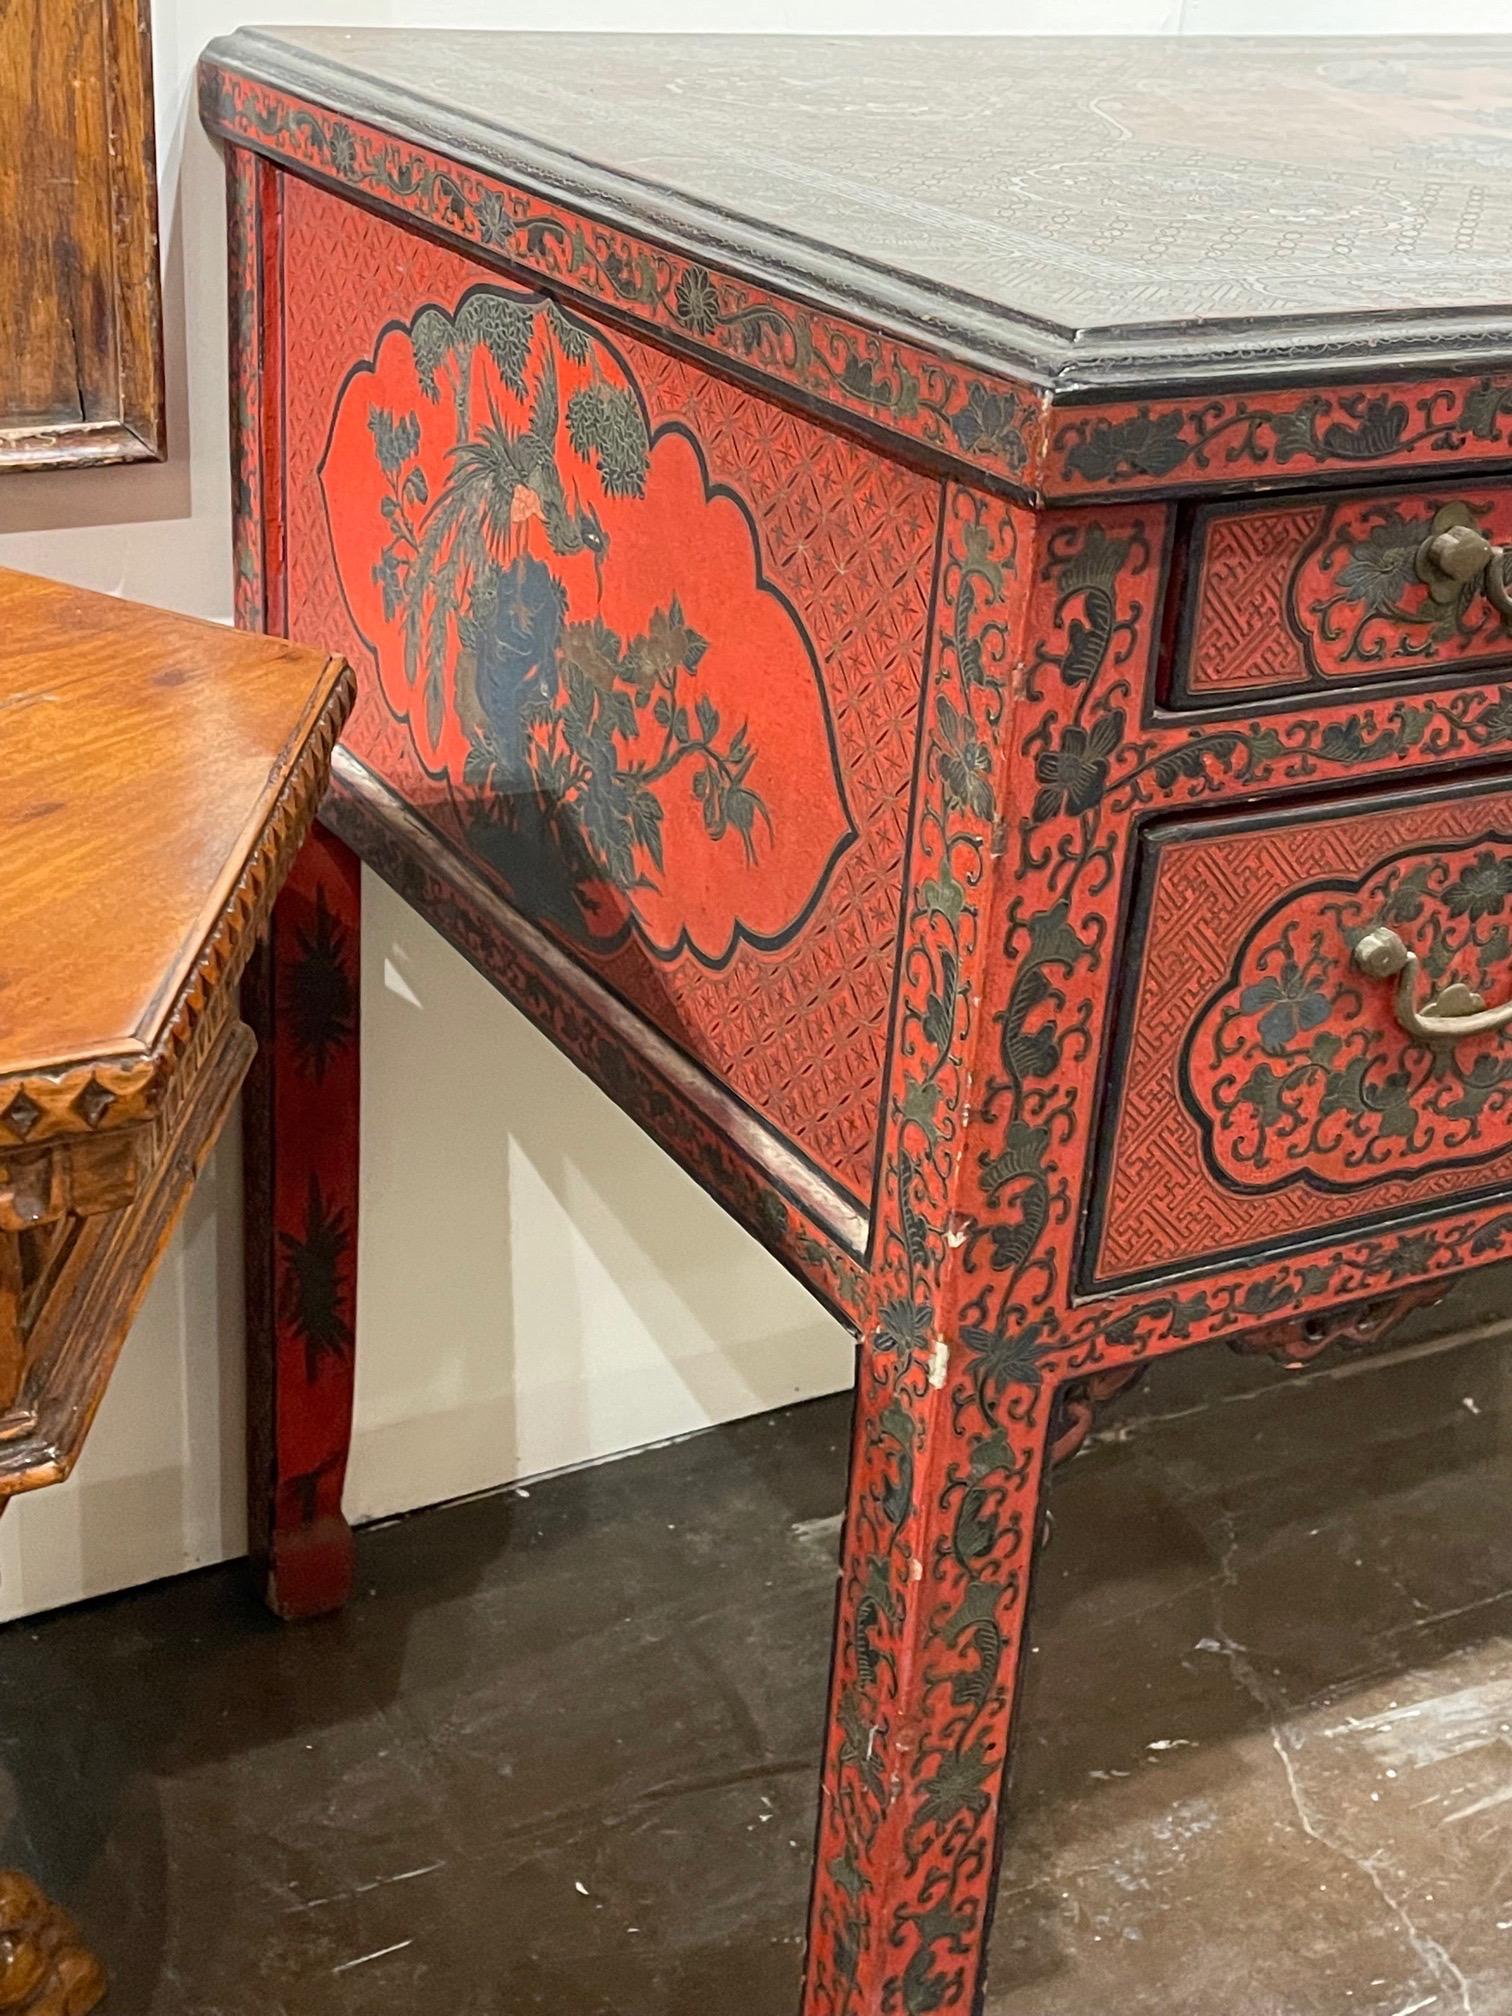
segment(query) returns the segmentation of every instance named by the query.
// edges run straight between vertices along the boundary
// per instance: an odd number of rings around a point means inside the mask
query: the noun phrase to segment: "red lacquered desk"
[[[856,1425],[805,1994],[808,2016],[906,2016],[971,2005],[981,1981],[1017,1669],[1049,1458],[1076,1446],[1094,1407],[1160,1354],[1220,1339],[1295,1357],[1359,1332],[1512,1247],[1512,594],[1512,330],[1503,307],[1512,200],[1491,174],[1512,82],[1503,44],[794,42],[325,32],[242,33],[205,59],[204,114],[229,144],[241,619],[341,647],[362,671],[325,821],[277,915],[253,1139],[258,1359],[254,1500],[272,1601],[292,1615],[339,1603],[350,1567],[341,1503],[354,1347],[358,857],[389,879],[857,1332]]]

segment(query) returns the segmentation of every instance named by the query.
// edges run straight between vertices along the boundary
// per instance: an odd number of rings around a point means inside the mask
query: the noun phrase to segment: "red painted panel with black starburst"
[[[351,1587],[353,1541],[341,1506],[352,1424],[357,1282],[357,1179],[359,1087],[360,867],[351,850],[317,826],[301,851],[244,988],[244,1009],[260,1043],[245,1095],[248,1333],[257,1342],[248,1359],[249,1546],[269,1605],[284,1616],[313,1616],[341,1607]]]

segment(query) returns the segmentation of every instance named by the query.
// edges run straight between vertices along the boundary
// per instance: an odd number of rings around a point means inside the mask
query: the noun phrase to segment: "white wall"
[[[365,1519],[625,1448],[846,1383],[851,1351],[836,1326],[439,940],[370,877],[364,927],[363,1229],[358,1420],[348,1507]],[[194,116],[193,66],[204,41],[246,19],[468,26],[864,31],[917,27],[917,9],[898,0],[745,0],[715,8],[674,0],[307,0],[267,10],[247,0],[154,0],[171,459],[162,467],[0,477],[0,562],[222,619],[230,613],[222,171]],[[221,1147],[153,1286],[74,1480],[25,1501],[0,1527],[0,1616],[30,1612],[238,1553],[243,1549],[237,1144]],[[931,23],[958,32],[1418,32],[1424,21],[1416,0],[952,0]],[[1461,0],[1457,30],[1501,27],[1493,0]]]

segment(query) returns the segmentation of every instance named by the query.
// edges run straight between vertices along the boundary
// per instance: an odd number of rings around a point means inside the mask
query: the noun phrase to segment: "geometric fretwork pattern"
[[[1430,963],[1435,934],[1468,948],[1474,967],[1462,976],[1498,1000],[1512,991],[1506,923],[1512,911],[1512,790],[1489,791],[1314,816],[1256,832],[1250,819],[1221,819],[1147,844],[1138,877],[1150,892],[1127,1043],[1121,1076],[1110,1084],[1093,1268],[1100,1281],[1251,1250],[1465,1193],[1470,1165],[1479,1184],[1512,1181],[1512,1129],[1498,1085],[1508,1065],[1497,1037],[1463,1040],[1438,1070],[1394,1021],[1393,983],[1366,979],[1351,967],[1352,934],[1362,925],[1386,920]],[[1311,1125],[1330,1074],[1332,1111],[1316,1134],[1291,1124],[1292,1111]],[[1421,990],[1460,975],[1463,950]],[[1257,1117],[1270,1134],[1257,1156]]]
[[[898,932],[920,686],[928,644],[929,596],[940,505],[939,484],[657,348],[606,329],[646,399],[650,426],[677,419],[698,438],[712,482],[737,493],[753,516],[764,575],[789,599],[813,644],[833,724],[838,765],[857,838],[840,856],[808,925],[777,952],[742,943],[717,971],[687,956],[651,961],[634,941],[607,955],[585,954],[599,975],[787,1138],[807,1159],[864,1205],[870,1199]],[[455,300],[488,275],[472,263],[290,178],[283,181],[288,345],[286,443],[290,631],[345,650],[359,669],[360,697],[344,741],[445,831],[451,812],[436,784],[421,775],[406,731],[383,707],[336,574],[318,471],[345,373],[372,353],[386,325],[411,319],[422,302]]]
[[[1308,670],[1301,643],[1289,628],[1285,612],[1292,569],[1319,511],[1315,503],[1215,516],[1207,522],[1185,682],[1192,694],[1225,694],[1242,688],[1259,691],[1305,680]]]
[[[1264,507],[1224,506],[1203,514],[1194,543],[1194,598],[1186,663],[1177,668],[1178,690],[1197,700],[1336,682],[1359,683],[1416,673],[1445,663],[1492,663],[1510,656],[1508,631],[1477,582],[1467,583],[1457,600],[1436,600],[1419,572],[1418,555],[1441,506],[1454,505],[1488,540],[1504,544],[1512,534],[1512,499],[1505,491],[1419,490],[1287,501]]]
[[[809,930],[783,957],[735,977],[684,965],[674,978],[680,1008],[694,1028],[720,1027],[723,1067],[758,1108],[778,1103],[804,1131],[809,1153],[833,1170],[845,1169],[848,1189],[869,1196],[895,951],[938,497],[936,487],[771,403],[647,344],[626,340],[622,345],[649,400],[653,420],[680,419],[701,439],[713,470],[749,499],[759,499],[766,563],[802,612],[825,674],[858,841],[841,859],[826,904],[830,933]],[[629,990],[635,974],[617,975]]]

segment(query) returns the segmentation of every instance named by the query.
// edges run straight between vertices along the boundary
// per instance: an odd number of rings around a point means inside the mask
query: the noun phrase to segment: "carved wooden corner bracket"
[[[1302,1368],[1335,1347],[1358,1348],[1377,1340],[1413,1311],[1442,1299],[1443,1283],[1430,1283],[1384,1296],[1358,1301],[1299,1319],[1294,1317],[1252,1330],[1226,1341],[1237,1355],[1268,1357],[1289,1370]],[[1090,1438],[1101,1409],[1130,1390],[1143,1378],[1149,1363],[1145,1362],[1108,1369],[1064,1383],[1054,1395],[1049,1460],[1058,1465],[1078,1453]]]
[[[1293,1318],[1249,1331],[1228,1341],[1231,1349],[1240,1355],[1266,1356],[1290,1370],[1309,1364],[1335,1346],[1360,1347],[1375,1341],[1413,1311],[1442,1299],[1445,1289],[1442,1282],[1424,1284],[1389,1295],[1359,1301],[1299,1319]]]
[[[1063,1384],[1054,1395],[1050,1438],[1049,1459],[1053,1466],[1065,1462],[1082,1448],[1092,1432],[1100,1409],[1138,1384],[1148,1369],[1147,1362],[1110,1368]]]

